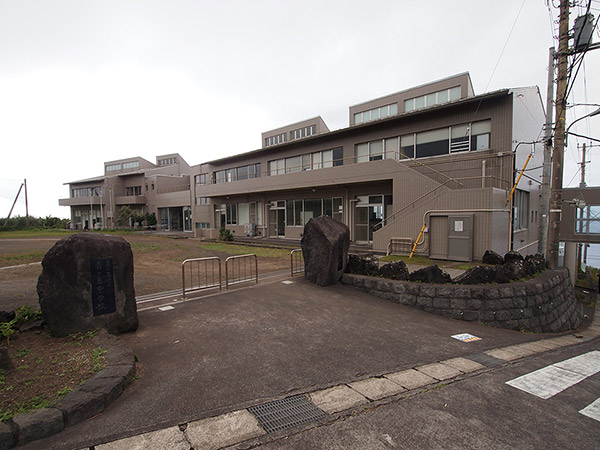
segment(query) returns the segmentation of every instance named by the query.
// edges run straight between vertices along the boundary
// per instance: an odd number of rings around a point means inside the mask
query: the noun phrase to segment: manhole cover
[[[248,409],[257,419],[267,433],[271,433],[283,430],[307,423],[326,417],[325,413],[304,396],[300,395],[248,408]]]

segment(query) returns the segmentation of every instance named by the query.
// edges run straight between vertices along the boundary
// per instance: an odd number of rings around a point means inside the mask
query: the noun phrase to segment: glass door
[[[285,235],[286,201],[277,201],[272,203],[269,209],[269,237],[284,237]]]

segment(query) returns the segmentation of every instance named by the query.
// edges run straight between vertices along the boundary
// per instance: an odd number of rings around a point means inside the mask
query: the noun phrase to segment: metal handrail
[[[222,279],[221,262],[218,257],[207,257],[203,258],[186,259],[182,263],[182,295],[185,300],[186,292],[191,292],[209,288],[218,287],[222,291]],[[194,274],[193,267],[190,271],[190,288],[186,290],[186,278],[185,271],[186,265],[189,265],[196,262],[198,286],[194,286]],[[204,275],[205,284],[201,284],[200,281],[202,279],[200,270],[199,270],[201,263],[204,263]],[[214,271],[214,261],[218,261],[218,282],[215,280]],[[210,276],[209,278],[208,261],[212,261]],[[211,283],[207,283],[210,277]]]
[[[304,272],[304,261],[302,251],[302,249],[295,249],[290,252],[291,275],[293,277],[295,273],[300,273]],[[299,260],[298,256],[294,257],[299,253],[302,258],[302,260],[301,258],[302,264],[294,264],[295,260],[297,263]]]
[[[258,271],[257,256],[254,254],[246,254],[244,255],[240,255],[232,256],[228,257],[225,261],[225,276],[226,274],[225,283],[226,289],[228,289],[229,285],[255,280],[256,284],[258,284]],[[255,265],[254,276],[251,272],[247,277],[247,270],[248,266],[245,262],[243,267],[244,277],[235,278],[235,261],[244,261],[254,258],[254,267]],[[233,279],[230,283],[229,276],[229,267],[232,260],[231,269]],[[238,273],[241,273],[240,267],[240,263],[238,263]]]

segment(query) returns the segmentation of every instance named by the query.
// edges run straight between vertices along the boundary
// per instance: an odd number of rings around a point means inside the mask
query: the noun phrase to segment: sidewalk
[[[211,296],[200,300],[179,304],[171,311],[148,310],[140,314],[140,330],[121,338],[139,357],[138,380],[100,416],[70,428],[57,435],[21,448],[78,448],[115,449],[156,448],[218,448],[251,439],[273,439],[286,433],[285,429],[268,434],[249,409],[273,402],[284,401],[266,406],[281,414],[290,398],[299,399],[306,422],[291,416],[292,423],[309,424],[331,421],[339,417],[431,387],[442,381],[446,383],[512,360],[561,346],[582,342],[600,335],[598,320],[578,338],[570,335],[558,337],[490,328],[474,323],[445,319],[377,298],[342,285],[320,288],[299,277]],[[467,332],[482,339],[474,342],[462,342],[450,336]]]

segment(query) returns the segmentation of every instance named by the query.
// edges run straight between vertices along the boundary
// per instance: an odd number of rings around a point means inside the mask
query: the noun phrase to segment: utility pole
[[[581,163],[579,163],[581,166],[581,178],[579,187],[582,188],[586,187],[585,176],[586,163],[592,162],[590,161],[586,161],[586,143],[583,143],[582,148],[582,159]]]
[[[544,140],[541,205],[540,206],[541,218],[540,222],[538,252],[543,255],[546,255],[547,248],[548,226],[548,216],[550,201],[550,187],[552,160],[552,135],[553,123],[554,101],[555,47],[550,47],[549,52],[547,90],[545,131]]]
[[[29,228],[29,220],[28,207],[28,203],[27,184],[26,179],[24,179],[24,190],[25,198],[26,216],[26,228]]]
[[[559,231],[561,216],[564,154],[565,139],[566,95],[567,86],[569,25],[569,0],[560,0],[559,36],[557,86],[556,113],[556,121],[552,167],[551,201],[550,205],[547,259],[549,267],[553,269],[558,267]]]

